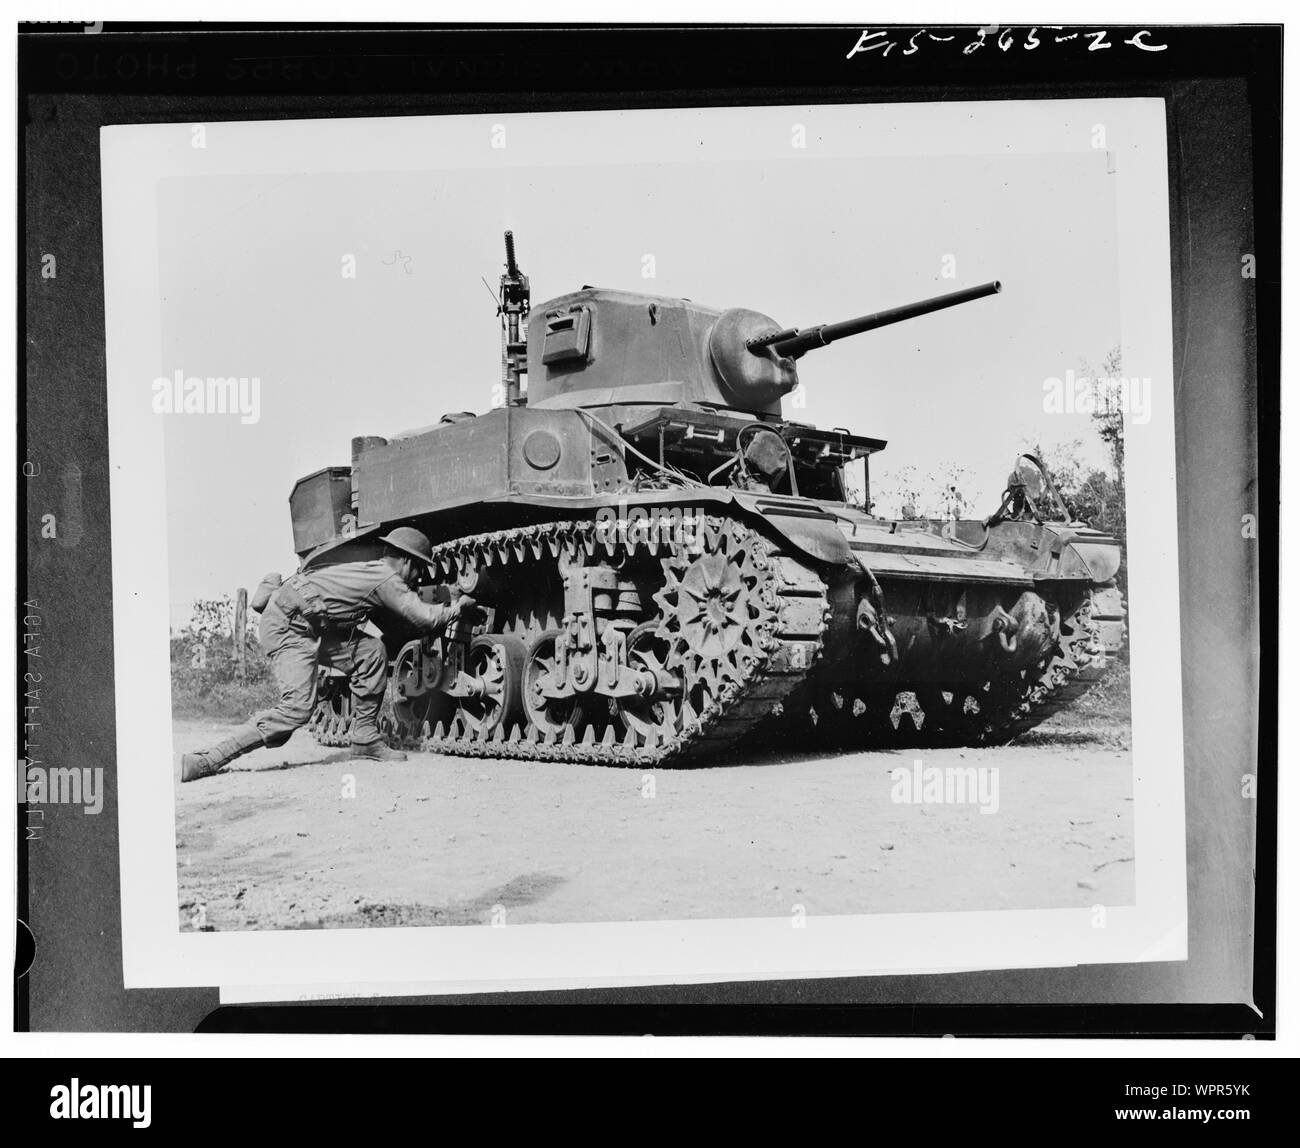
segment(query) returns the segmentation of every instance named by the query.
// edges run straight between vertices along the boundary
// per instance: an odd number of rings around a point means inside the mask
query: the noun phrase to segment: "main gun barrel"
[[[974,287],[836,323],[824,324],[804,330],[790,328],[751,340],[746,345],[751,352],[758,354],[770,346],[778,356],[797,358],[812,349],[829,344],[834,341],[998,293],[1002,290],[998,280]]]

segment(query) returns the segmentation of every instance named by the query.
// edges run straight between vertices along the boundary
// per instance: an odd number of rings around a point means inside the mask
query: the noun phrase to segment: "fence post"
[[[245,678],[246,668],[247,591],[242,587],[237,590],[234,621],[234,653],[236,672],[240,679]]]

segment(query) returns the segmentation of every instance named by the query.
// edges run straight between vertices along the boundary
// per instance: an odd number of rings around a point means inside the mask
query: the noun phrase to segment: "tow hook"
[[[898,653],[896,641],[886,625],[882,623],[881,617],[868,599],[862,598],[857,605],[856,624],[858,630],[867,633],[880,648],[880,662],[887,666],[897,659]]]
[[[1017,650],[1019,622],[999,606],[995,606],[992,614],[991,633],[997,634],[1002,650],[1008,654],[1013,654]]]

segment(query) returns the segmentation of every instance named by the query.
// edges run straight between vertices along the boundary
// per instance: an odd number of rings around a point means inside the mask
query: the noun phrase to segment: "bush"
[[[870,512],[881,516],[906,520],[947,520],[960,519],[976,513],[977,491],[974,497],[970,491],[972,476],[965,468],[950,464],[922,477],[914,465],[904,465],[894,471],[886,471],[876,482]]]
[[[189,623],[171,636],[172,716],[179,717],[243,721],[255,710],[269,708],[279,695],[269,662],[262,653],[257,638],[255,621],[249,619],[244,631],[245,669],[241,676],[236,660],[233,628],[235,608],[232,598],[227,595],[218,598],[195,600]]]

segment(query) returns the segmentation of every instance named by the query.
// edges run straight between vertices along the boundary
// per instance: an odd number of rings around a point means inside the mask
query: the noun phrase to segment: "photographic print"
[[[1160,101],[1119,99],[669,110],[109,127],[102,134],[119,715],[123,799],[124,935],[128,984],[196,983],[219,964],[222,985],[718,978],[1180,959],[1186,947],[1179,666],[1160,652],[1178,641],[1177,563],[1164,120]]]
[[[1278,772],[1279,541],[1282,35],[1280,24],[1045,25],[448,23],[22,23],[17,32],[18,308],[17,842],[14,1027],[53,1051],[56,1033],[227,1033],[222,1050],[328,1055],[327,1034],[378,1035],[395,1051],[479,1054],[484,1034],[617,1039],[713,1037],[703,1055],[764,1055],[752,1036],[928,1037],[935,1055],[988,1056],[964,1039],[1088,1038],[1274,1039],[1276,1005]],[[1170,1119],[1239,1119],[1257,1110],[1249,1075],[1203,1070],[1195,1076],[1116,1066],[1107,1080],[992,1085],[1006,1112],[1077,1101],[1081,1120]],[[185,1086],[26,1055],[42,1120],[125,1118],[159,1129],[192,1117]],[[893,1052],[821,1040],[809,1055]]]

